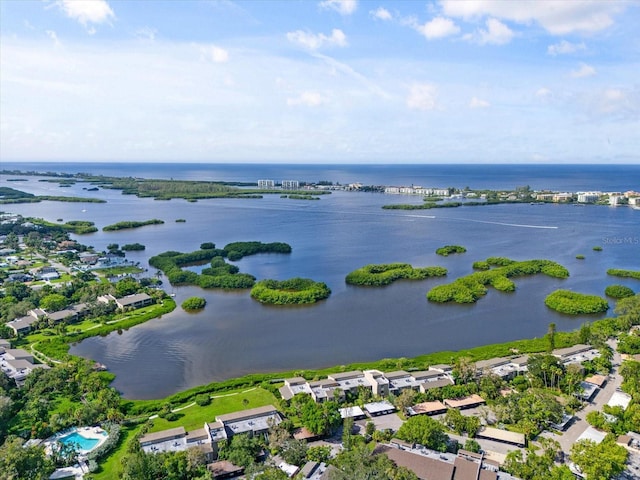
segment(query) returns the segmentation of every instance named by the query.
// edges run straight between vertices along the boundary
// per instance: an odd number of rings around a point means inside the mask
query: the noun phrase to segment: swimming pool
[[[66,444],[75,444],[80,452],[86,453],[94,449],[102,440],[99,438],[89,438],[84,436],[80,433],[78,431],[74,431],[61,437],[57,439],[57,441]],[[101,432],[101,435],[105,435],[107,432]]]

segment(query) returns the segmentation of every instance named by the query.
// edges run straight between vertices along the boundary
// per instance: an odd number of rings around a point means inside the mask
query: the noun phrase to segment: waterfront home
[[[389,386],[390,382],[385,376],[383,372],[376,370],[366,370],[362,372],[368,381],[371,388],[374,396],[385,397],[389,395]]]
[[[145,293],[138,293],[119,298],[117,298],[110,294],[97,297],[98,302],[107,303],[111,301],[115,302],[117,307],[120,309],[130,308],[128,309],[138,309],[152,304],[154,299]]]
[[[358,388],[361,387],[371,389],[369,382],[362,371],[352,371],[348,372],[328,374],[328,379],[338,383],[339,388],[346,392],[354,394],[358,394]]]
[[[252,435],[266,434],[271,425],[278,425],[283,420],[276,408],[272,405],[265,406],[217,416],[216,421],[221,423],[224,427],[227,436],[244,433],[249,433]]]
[[[5,324],[8,328],[12,329],[16,336],[27,333],[33,329],[31,328],[36,328],[34,326],[39,320],[29,315],[10,321]]]
[[[307,380],[302,377],[292,377],[284,380],[284,385],[280,387],[279,391],[281,395],[284,400],[289,400],[295,395],[299,393],[303,393],[307,394],[312,395],[312,391]]]

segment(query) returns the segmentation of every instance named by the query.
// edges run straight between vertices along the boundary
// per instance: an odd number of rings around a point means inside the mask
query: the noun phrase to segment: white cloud
[[[541,87],[541,88],[537,90],[535,95],[538,97],[542,98],[546,98],[552,95],[552,94],[551,90],[545,87]]]
[[[571,72],[571,76],[574,78],[583,78],[592,76],[596,75],[596,71],[594,67],[591,66],[584,63],[581,63],[579,69]]]
[[[209,49],[208,53],[211,60],[216,63],[224,63],[228,61],[229,57],[228,51],[222,48],[212,45]]]
[[[485,100],[479,99],[477,97],[473,97],[470,102],[469,104],[469,108],[474,109],[483,108],[487,108],[491,106],[489,102]]]
[[[317,92],[302,92],[298,97],[292,98],[287,98],[287,106],[304,106],[315,107],[319,106],[325,102],[321,94]]]
[[[549,45],[547,51],[548,54],[554,56],[574,53],[578,51],[587,49],[585,43],[573,43],[563,40],[556,44]]]
[[[347,44],[346,35],[339,29],[333,29],[330,36],[321,33],[319,34],[315,34],[299,30],[292,32],[288,32],[287,35],[288,40],[294,43],[297,43],[311,50],[316,50],[325,46],[334,46],[345,47]]]
[[[606,29],[614,23],[613,16],[624,10],[626,6],[624,2],[581,0],[564,1],[552,0],[519,1],[493,0],[441,0],[442,12],[449,16],[465,18],[469,20],[486,16],[490,16],[523,24],[537,23],[548,32],[555,35],[564,35],[572,33],[592,33]]]
[[[105,0],[58,0],[56,3],[67,16],[77,21],[86,27],[89,23],[98,24],[103,23],[115,18],[115,14],[109,5]]]
[[[134,33],[134,34],[137,38],[145,40],[154,41],[157,33],[157,30],[149,27],[144,27],[137,29]]]
[[[391,13],[386,9],[382,7],[380,7],[377,9],[369,12],[371,16],[377,19],[387,21],[392,19],[393,18]]]
[[[357,7],[357,0],[324,0],[319,3],[321,8],[334,10],[343,15],[350,15],[356,11]]]
[[[55,31],[51,30],[46,30],[46,34],[53,42],[56,47],[60,46],[61,44],[57,35]]]
[[[586,110],[586,113],[591,117],[600,120],[604,117],[623,119],[622,118],[637,119],[640,112],[640,91],[618,88],[609,88],[600,91],[585,95],[578,99]]]
[[[450,19],[439,16],[422,25],[415,25],[414,28],[429,40],[442,38],[460,33],[460,28]]]
[[[487,30],[479,29],[476,39],[479,44],[483,45],[487,44],[498,45],[503,45],[510,42],[514,35],[514,32],[507,26],[495,18],[489,18],[486,22]]]
[[[432,84],[415,84],[411,86],[409,94],[406,101],[407,106],[411,109],[424,110],[422,111],[433,110],[437,107],[436,101],[437,87]]]

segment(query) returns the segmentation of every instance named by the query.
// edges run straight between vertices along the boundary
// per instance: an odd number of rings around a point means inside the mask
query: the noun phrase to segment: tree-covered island
[[[605,299],[596,295],[588,295],[561,289],[553,292],[545,298],[545,305],[550,308],[561,313],[573,315],[601,313],[609,309],[609,304]]]
[[[410,264],[402,263],[392,263],[390,264],[375,264],[367,265],[351,272],[345,278],[346,283],[351,285],[366,286],[381,286],[388,285],[400,279],[415,280],[420,280],[432,277],[443,276],[447,274],[447,270],[441,266],[413,268]]]
[[[157,225],[164,224],[164,221],[159,219],[151,219],[144,221],[123,221],[103,227],[102,231],[115,231],[127,229],[133,229],[138,228],[149,225]]]
[[[467,251],[465,247],[457,245],[447,245],[437,249],[435,253],[442,256],[447,256],[451,254],[457,254],[464,253]]]
[[[433,288],[426,294],[429,301],[444,303],[452,301],[456,303],[473,303],[486,294],[488,285],[502,292],[515,292],[515,283],[509,278],[541,273],[556,278],[565,278],[569,277],[569,271],[558,263],[548,260],[537,260],[517,261],[502,257],[491,257],[483,261],[474,263],[474,268],[482,270],[459,278],[448,284],[440,285]]]
[[[282,281],[273,280],[269,279],[257,282],[251,291],[251,297],[262,303],[274,305],[312,304],[329,297],[331,291],[325,283],[303,278],[294,278]]]
[[[206,242],[201,245],[201,249],[188,253],[183,253],[175,251],[168,251],[150,258],[148,264],[160,270],[165,274],[172,285],[196,285],[202,288],[243,289],[253,287],[256,278],[249,274],[239,273],[239,268],[235,265],[229,264],[224,260],[238,261],[245,256],[263,253],[291,253],[290,245],[280,242],[267,243],[257,242],[235,242],[227,244],[223,249],[217,249],[214,243]],[[210,267],[204,268],[200,274],[181,268],[191,265],[199,264],[210,261]]]

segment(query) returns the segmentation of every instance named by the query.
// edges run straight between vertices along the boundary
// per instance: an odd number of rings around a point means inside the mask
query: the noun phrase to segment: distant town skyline
[[[400,1],[396,0],[238,1],[223,0],[173,1],[55,0],[41,2],[0,0],[0,161],[283,163],[353,164],[366,163],[640,163],[640,33],[640,3],[628,1],[504,1],[480,0]]]

